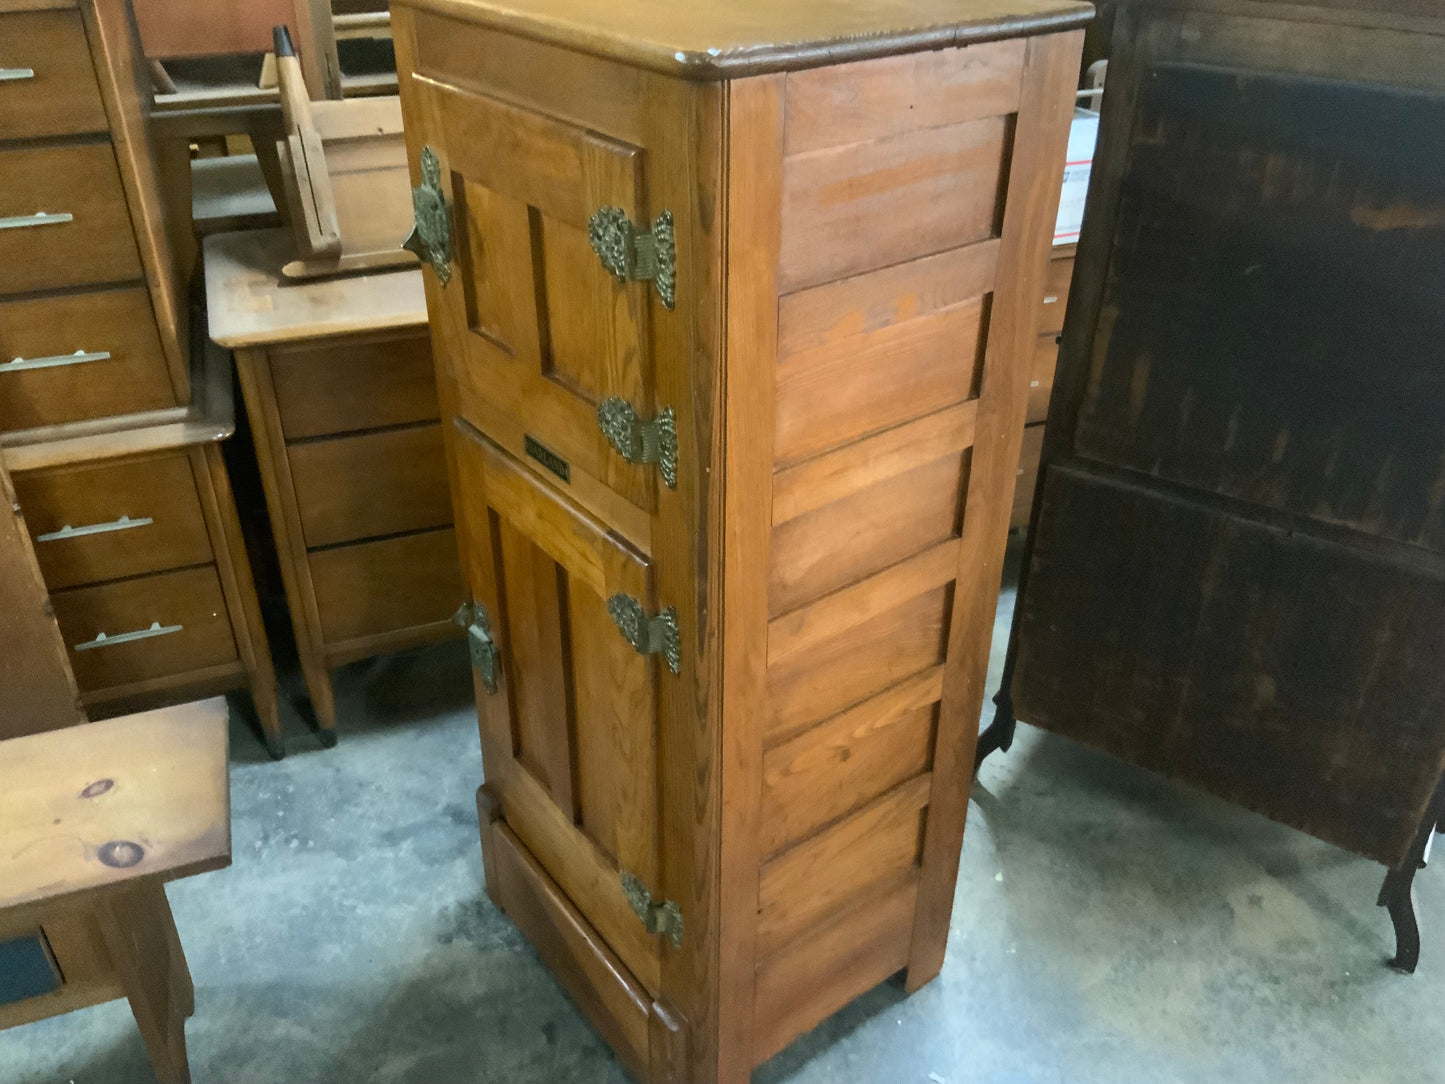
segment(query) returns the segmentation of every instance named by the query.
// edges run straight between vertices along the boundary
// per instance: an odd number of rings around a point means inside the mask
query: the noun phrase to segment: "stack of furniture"
[[[650,4],[642,10],[548,1],[406,0],[391,9],[421,249],[465,575],[487,782],[479,793],[487,886],[639,1080],[743,1082],[755,1066],[863,991],[902,969],[915,990],[941,969],[968,798],[969,776],[1082,37],[1090,6],[1065,0],[985,0],[912,3],[903,23],[870,5]]]
[[[295,255],[289,231],[273,230],[210,236],[204,247],[210,335],[235,353],[303,671],[324,743],[334,743],[336,716],[329,670],[350,661],[460,635],[450,619],[467,596],[458,561],[420,270],[283,285],[280,269]]]
[[[88,0],[72,6],[48,0],[3,0],[0,11],[0,242],[0,437],[87,711],[94,717],[232,688],[249,687],[271,751],[281,751],[273,669],[218,443],[232,433],[230,371],[224,359],[191,361],[184,297],[150,148],[144,71],[126,4]]]
[[[1043,455],[1043,472],[996,724],[983,748],[1008,747],[1013,715],[1188,782],[1390,867],[1379,899],[1395,919],[1398,969],[1412,970],[1420,950],[1409,886],[1445,804],[1445,411],[1441,342],[1445,319],[1445,21],[1408,0],[1344,0],[1313,6],[1243,0],[1133,0],[1118,5],[1094,176]]]

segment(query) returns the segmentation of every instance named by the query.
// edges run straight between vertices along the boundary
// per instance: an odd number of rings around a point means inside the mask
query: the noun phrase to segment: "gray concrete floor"
[[[891,983],[872,991],[758,1070],[757,1084],[1004,1084],[1159,1084],[1225,1081],[1282,1084],[1407,1084],[1445,1080],[1445,885],[1439,862],[1416,879],[1426,939],[1419,973],[1403,978],[1382,966],[1394,946],[1387,916],[1373,905],[1382,869],[1295,832],[1025,726],[1011,752],[989,761],[973,794],[946,966],[938,979],[910,999]],[[170,887],[197,988],[197,1013],[187,1032],[197,1084],[618,1084],[628,1079],[512,927],[485,899],[472,796],[481,771],[463,650],[454,645],[351,666],[337,675],[342,744],[322,752],[294,717],[290,758],[271,764],[241,722],[233,723],[234,866]],[[147,1084],[152,1078],[126,1004],[113,1003],[0,1034],[0,1084]],[[1005,590],[995,635],[994,688],[1013,597]]]

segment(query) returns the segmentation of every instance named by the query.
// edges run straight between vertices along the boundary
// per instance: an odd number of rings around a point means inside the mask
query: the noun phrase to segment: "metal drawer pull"
[[[32,79],[36,76],[33,69],[27,68],[0,68],[0,82],[21,81]]]
[[[607,271],[620,280],[652,280],[665,307],[670,310],[675,307],[675,241],[673,219],[670,211],[665,211],[655,219],[650,229],[641,229],[632,223],[620,207],[604,207],[592,214],[588,224],[589,241]]]
[[[152,525],[154,521],[149,517],[133,518],[123,515],[115,521],[77,527],[65,525],[59,530],[37,536],[36,541],[44,543],[138,528]]]
[[[96,638],[74,645],[76,652],[137,641],[177,633],[183,630],[183,625],[161,626],[157,620],[148,628],[108,636],[105,632],[97,633]]]
[[[598,406],[597,415],[599,426],[611,445],[631,464],[657,463],[664,482],[670,488],[676,488],[676,465],[678,448],[674,410],[666,406],[651,422],[641,422],[631,404],[621,398],[609,397]]]
[[[17,357],[8,362],[0,362],[0,373],[66,366],[110,359],[112,355],[107,351],[90,351],[78,350],[71,354],[46,356],[31,358]]]
[[[622,634],[638,653],[643,655],[662,654],[673,674],[680,674],[680,633],[675,609],[670,606],[654,617],[646,616],[641,603],[630,595],[619,593],[608,599],[608,612]]]
[[[17,229],[69,223],[73,221],[73,215],[69,213],[49,213],[41,211],[33,214],[7,217],[0,217],[0,229]]]
[[[452,622],[467,631],[469,648],[473,664],[480,673],[487,694],[495,694],[498,690],[498,675],[500,667],[500,651],[491,635],[491,623],[485,608],[479,603],[463,603],[452,617]]]
[[[419,156],[419,167],[423,182],[412,189],[414,228],[401,247],[415,253],[419,259],[430,263],[441,285],[447,285],[452,275],[451,260],[451,215],[441,184],[441,171],[438,157],[429,145],[424,145]]]

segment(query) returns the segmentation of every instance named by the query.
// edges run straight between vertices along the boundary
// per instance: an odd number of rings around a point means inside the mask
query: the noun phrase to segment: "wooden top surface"
[[[204,253],[209,333],[214,342],[231,349],[319,338],[357,332],[423,327],[428,323],[421,269],[417,268],[294,283],[281,280],[280,268],[294,257],[290,233],[282,229],[219,234],[205,239]]]
[[[612,4],[589,0],[395,0],[400,5],[431,11],[689,79],[708,80],[819,66],[860,59],[1074,27],[1092,18],[1093,6],[1080,0],[613,0]]]
[[[145,877],[160,876],[169,879],[225,867],[231,860],[227,712],[225,699],[214,699],[0,742],[0,910],[50,900]]]

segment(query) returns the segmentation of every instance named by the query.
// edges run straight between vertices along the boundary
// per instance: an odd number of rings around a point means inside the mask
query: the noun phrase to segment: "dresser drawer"
[[[355,340],[316,346],[272,350],[270,361],[283,433],[288,440],[433,420],[440,417],[429,337],[424,333],[385,340]]]
[[[116,160],[109,141],[59,146],[30,147],[0,151],[0,284],[0,293],[17,293],[142,278],[142,272]]]
[[[441,425],[431,425],[310,442],[291,446],[288,453],[301,521],[308,548],[449,525],[452,517]]]
[[[88,692],[177,675],[238,660],[238,656],[221,586],[215,568],[210,566],[55,592],[52,597],[56,616],[80,690]]]
[[[445,529],[333,548],[311,554],[309,560],[324,639],[331,644],[446,621],[468,596],[460,571],[455,530]]]
[[[80,13],[76,11],[40,11],[0,15],[0,131],[7,140],[106,131],[107,122]]]
[[[187,455],[169,454],[145,459],[42,470],[15,476],[14,482],[46,584],[52,590],[211,562],[213,552]]]
[[[0,432],[162,409],[178,404],[165,361],[148,295],[142,287],[0,302]]]

